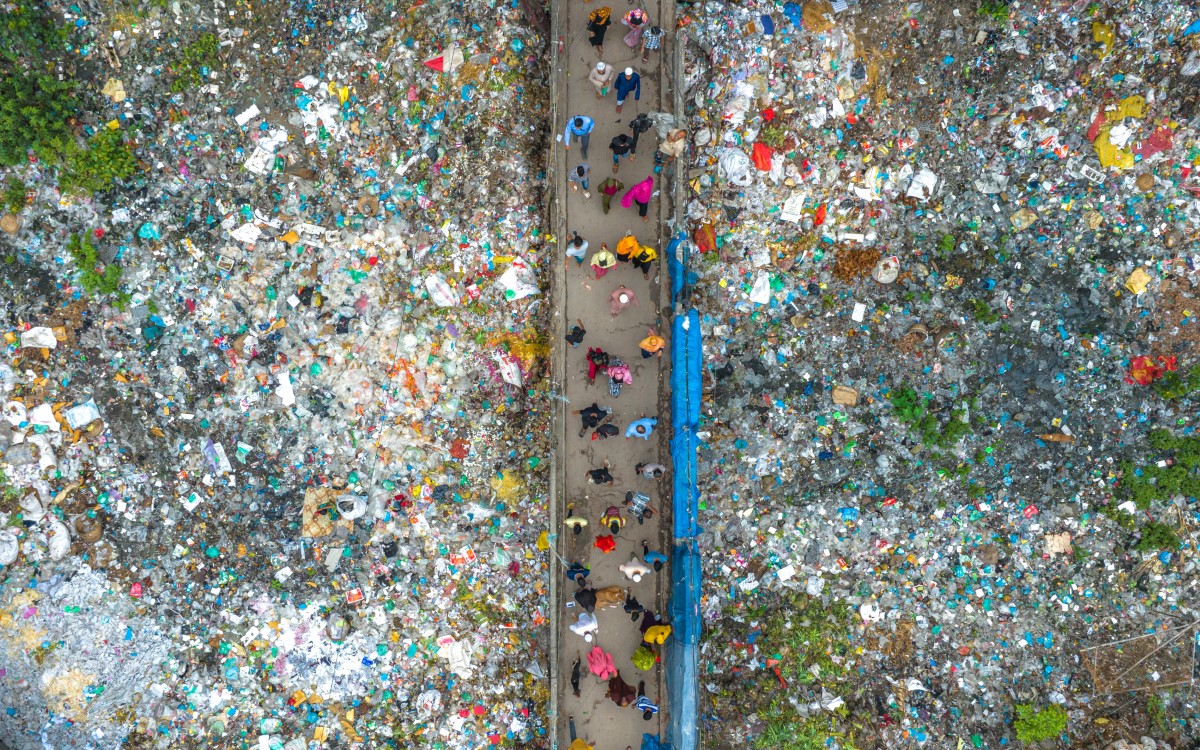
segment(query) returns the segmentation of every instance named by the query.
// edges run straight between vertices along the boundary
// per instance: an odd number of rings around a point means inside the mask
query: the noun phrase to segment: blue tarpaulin
[[[701,575],[700,557],[695,547],[695,539],[699,532],[698,513],[697,452],[699,441],[696,435],[701,415],[703,358],[699,316],[694,308],[675,317],[672,340],[671,396],[673,437],[670,444],[674,477],[672,498],[674,545],[672,556],[669,613],[673,629],[666,651],[665,670],[670,710],[669,739],[675,750],[694,750],[699,747],[698,730],[698,644],[701,630],[700,609]],[[672,291],[678,290],[673,276],[687,268],[685,264],[672,269]]]

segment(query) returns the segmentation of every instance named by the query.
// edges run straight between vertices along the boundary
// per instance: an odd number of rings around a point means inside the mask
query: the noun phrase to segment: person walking
[[[654,174],[659,174],[665,166],[671,163],[682,155],[686,148],[686,139],[687,131],[682,129],[674,129],[669,132],[667,137],[660,145],[654,156]]]
[[[608,462],[605,466],[597,469],[592,469],[587,471],[588,478],[590,483],[599,485],[603,484],[612,485],[615,481],[609,470]]]
[[[581,146],[581,153],[584,159],[587,159],[591,132],[595,129],[595,122],[591,117],[576,115],[568,120],[567,126],[564,130],[564,147],[568,152],[571,147],[571,139],[573,135],[579,139]]]
[[[648,721],[652,720],[653,716],[658,713],[659,709],[658,705],[649,699],[644,692],[645,682],[640,680],[637,689],[638,697],[634,704],[635,708],[642,712],[644,721]]]
[[[630,306],[638,306],[638,301],[634,292],[623,285],[613,291],[610,295],[610,312],[613,318]]]
[[[658,256],[657,250],[650,246],[641,244],[632,259],[633,266],[642,272],[644,279],[648,280],[650,272],[654,266],[654,262]]]
[[[623,504],[628,510],[630,514],[637,517],[639,525],[644,523],[645,519],[652,519],[654,515],[657,511],[649,504],[650,497],[639,491],[628,491]]]
[[[597,100],[606,96],[616,74],[615,67],[600,60],[589,74],[589,80],[595,85]]]
[[[641,61],[645,63],[649,62],[649,56],[652,51],[661,50],[666,33],[661,27],[653,25],[648,25],[642,33],[641,44]]]
[[[568,504],[566,511],[567,516],[564,520],[564,525],[571,529],[573,535],[580,535],[584,529],[588,526],[589,522],[585,517],[574,515],[574,504]]]
[[[596,403],[591,404],[593,405],[580,410],[575,410],[570,413],[577,414],[581,417],[582,426],[579,432],[579,437],[583,437],[586,430],[595,427],[608,418],[611,414],[611,407],[601,407]]]
[[[648,15],[645,10],[638,8],[634,8],[627,13],[621,22],[631,30],[625,34],[624,43],[631,49],[639,49],[643,34],[649,23]]]
[[[623,73],[617,77],[615,85],[616,95],[616,112],[620,113],[627,97],[632,93],[635,101],[640,101],[640,75],[634,71],[632,67],[626,67]]]
[[[643,359],[649,358],[653,356],[661,357],[665,348],[665,339],[659,335],[653,326],[648,329],[648,335],[639,344],[639,348]],[[643,465],[639,465],[636,470],[641,473]],[[659,463],[654,465],[660,467]]]
[[[608,527],[611,534],[615,536],[621,532],[627,520],[621,515],[620,510],[617,506],[609,506],[606,510],[604,515],[600,519],[601,525]]]
[[[625,263],[631,262],[632,259],[640,249],[640,244],[637,239],[631,232],[627,232],[625,236],[618,242],[616,249],[616,256],[618,261]]]
[[[621,157],[629,155],[632,144],[632,139],[626,134],[622,133],[612,139],[610,143],[609,147],[612,152],[613,170],[614,175],[619,171],[619,162]]]
[[[609,175],[598,187],[601,197],[602,210],[605,215],[609,213],[611,206],[611,200],[618,192],[624,189],[624,184],[615,178]]]
[[[657,418],[648,418],[643,415],[642,418],[631,423],[627,428],[625,434],[626,439],[630,439],[636,437],[648,440],[654,429],[657,423]]]
[[[642,476],[642,478],[650,480],[656,480],[660,479],[665,475],[666,467],[660,463],[638,463],[635,467],[635,472]]]
[[[576,582],[581,589],[587,586],[587,578],[590,574],[590,569],[586,567],[583,563],[573,561],[565,572],[567,579]]]
[[[631,208],[635,202],[638,206],[639,214],[644,221],[648,221],[648,208],[649,202],[653,195],[654,178],[652,174],[644,180],[635,184],[626,191],[622,197],[621,204],[624,208]]]
[[[594,380],[596,376],[597,372],[606,372],[609,362],[609,354],[599,348],[593,348],[589,347],[587,355],[589,384],[594,384]]]
[[[589,243],[577,232],[573,232],[573,238],[568,242],[565,254],[568,258],[574,258],[578,265],[582,265],[589,247]],[[569,269],[569,262],[567,265]]]
[[[595,279],[599,280],[618,262],[613,253],[609,250],[606,244],[602,243],[600,250],[593,254],[590,260],[590,264],[595,274]]]
[[[623,363],[620,359],[612,359],[607,370],[609,378],[609,389],[610,395],[614,398],[619,397],[622,387],[626,385],[632,385],[633,381],[632,375],[628,366]]]
[[[566,341],[572,345],[572,348],[578,348],[583,341],[586,334],[586,330],[581,319],[577,319],[576,323],[564,337]]]
[[[653,126],[653,122],[649,116],[645,113],[639,113],[629,124],[629,128],[631,132],[633,144],[632,143],[630,162],[634,161],[641,135],[650,130]]]
[[[585,197],[590,199],[589,185],[590,173],[590,165],[585,162],[575,167],[568,175],[568,179],[571,184],[572,192],[576,192],[581,185],[583,189]]]
[[[607,6],[602,6],[591,11],[588,17],[587,30],[589,34],[589,42],[595,49],[598,56],[602,56],[605,35],[611,23],[611,8]]]

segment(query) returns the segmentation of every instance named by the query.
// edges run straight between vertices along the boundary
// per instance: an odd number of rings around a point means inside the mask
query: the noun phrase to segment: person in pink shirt
[[[621,205],[625,208],[631,208],[633,203],[638,203],[639,215],[648,223],[648,205],[653,193],[654,180],[652,174],[644,180],[635,184],[624,193],[621,200]]]

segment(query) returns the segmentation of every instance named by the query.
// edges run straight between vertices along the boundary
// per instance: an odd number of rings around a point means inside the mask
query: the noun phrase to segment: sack
[[[610,89],[606,86],[602,87],[600,92],[601,96],[602,97],[606,97]]]
[[[642,27],[638,27],[630,30],[624,37],[624,43],[631,48],[637,48],[640,44],[643,31]]]
[[[705,223],[696,227],[693,233],[693,240],[700,252],[711,252],[717,249],[714,225],[709,223]]]
[[[751,158],[756,168],[761,171],[770,171],[773,152],[771,148],[760,142],[756,142],[753,147]]]

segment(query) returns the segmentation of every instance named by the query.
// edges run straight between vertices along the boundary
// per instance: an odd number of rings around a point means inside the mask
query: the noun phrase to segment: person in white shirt
[[[602,61],[601,61],[593,68],[589,75],[589,80],[592,82],[596,89],[598,99],[602,98],[607,95],[608,90],[611,85],[615,75],[615,67]]]

